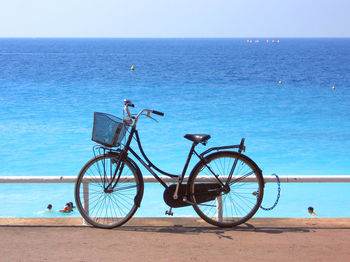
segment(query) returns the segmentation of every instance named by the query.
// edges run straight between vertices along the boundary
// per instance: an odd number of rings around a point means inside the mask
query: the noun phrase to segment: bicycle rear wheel
[[[119,160],[119,154],[105,154],[92,159],[83,167],[77,179],[75,187],[75,198],[78,209],[85,220],[91,225],[102,228],[113,228],[122,225],[130,219],[136,211],[140,203],[143,193],[143,181],[136,169],[127,159],[122,159],[116,174],[117,174],[112,182],[113,175],[116,173],[117,164]],[[117,185],[113,187],[116,181]]]
[[[245,156],[236,152],[230,151],[223,151],[211,154],[205,157],[205,161],[201,161],[194,169],[191,174],[189,179],[188,190],[190,198],[193,203],[193,207],[199,216],[207,222],[220,227],[233,227],[243,223],[250,219],[256,212],[260,206],[263,196],[264,184],[262,175],[260,169],[252,160]],[[217,175],[224,185],[234,164],[236,163],[232,177],[226,188],[218,182],[213,173]],[[210,188],[205,193],[203,188]]]

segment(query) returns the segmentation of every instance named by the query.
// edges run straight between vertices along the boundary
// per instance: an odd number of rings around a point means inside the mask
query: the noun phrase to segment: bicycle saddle
[[[207,140],[208,140],[212,137],[208,134],[185,134],[184,137],[185,138],[196,143],[196,144],[201,143],[206,144]]]

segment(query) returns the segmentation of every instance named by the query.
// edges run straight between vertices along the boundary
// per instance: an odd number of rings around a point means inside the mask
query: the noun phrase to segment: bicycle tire
[[[115,188],[109,191],[106,189],[112,177],[117,165],[119,158],[119,154],[110,153],[97,156],[86,163],[80,172],[77,179],[75,187],[75,198],[77,207],[80,213],[86,222],[96,227],[103,228],[112,228],[120,226],[128,221],[134,215],[140,204],[143,193],[143,182],[142,175],[138,172],[138,168],[134,166],[132,162],[127,159],[122,159],[118,172],[122,167],[122,172]],[[117,176],[114,180],[116,182]]]
[[[207,156],[195,166],[189,177],[188,190],[191,201],[194,209],[200,217],[210,224],[221,227],[233,227],[241,224],[247,221],[256,213],[260,206],[262,201],[264,189],[264,183],[261,171],[255,163],[251,159],[244,155],[233,151],[220,151]],[[215,196],[205,202],[196,200],[196,184],[198,189],[199,185],[205,183],[217,184],[218,191]],[[223,186],[217,180],[211,172],[213,172],[221,178],[229,173],[235,160],[237,164],[231,180],[229,192],[224,193]],[[221,196],[222,216],[218,214],[217,201]],[[255,181],[257,182],[250,182],[247,180]],[[212,171],[206,166],[207,164]],[[197,193],[197,198],[200,198]],[[224,183],[227,181],[221,181]]]

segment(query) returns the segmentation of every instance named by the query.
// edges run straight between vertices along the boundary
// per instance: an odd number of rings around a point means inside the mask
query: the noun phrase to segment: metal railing
[[[280,183],[350,183],[350,175],[280,175],[278,176]],[[75,183],[77,178],[76,176],[0,176],[0,183]],[[223,216],[222,209],[222,201],[221,197],[217,197],[217,217],[219,221],[222,221]],[[276,182],[276,177],[273,173],[273,175],[264,175],[264,179],[265,183]],[[160,183],[152,176],[144,176],[143,179],[145,183]],[[162,176],[162,180],[166,183],[176,183],[178,178],[165,177]],[[86,180],[82,182],[84,183],[83,188],[84,192],[88,192],[89,186],[90,181]],[[125,177],[119,181],[122,182],[129,182],[133,181],[133,177]],[[201,180],[196,180],[199,182],[210,182],[213,178],[202,177]],[[88,210],[89,202],[89,198],[84,198],[84,206],[85,210]],[[243,181],[250,182],[255,181],[255,178],[247,178]],[[186,183],[188,178],[184,178],[184,182]]]
[[[324,182],[329,183],[346,183],[350,182],[350,175],[278,175],[279,179],[281,183],[320,183]],[[0,176],[0,183],[76,183],[77,176]],[[276,182],[276,178],[275,175],[264,175],[264,179],[265,183]],[[159,183],[153,176],[144,176],[143,179],[145,183]],[[163,177],[162,175],[162,180],[166,183],[170,183],[177,182],[177,178]],[[184,178],[184,182],[186,182],[188,178]],[[124,179],[130,181],[130,178],[126,178]]]

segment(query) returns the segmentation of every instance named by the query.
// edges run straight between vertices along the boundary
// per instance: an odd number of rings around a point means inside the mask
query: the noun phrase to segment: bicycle
[[[75,198],[77,207],[85,221],[96,227],[105,228],[112,228],[120,226],[129,220],[140,206],[143,195],[144,185],[142,173],[134,160],[129,157],[129,152],[146,168],[165,189],[163,197],[165,202],[171,209],[165,213],[173,216],[172,209],[192,205],[197,214],[208,223],[221,227],[234,227],[247,221],[256,213],[261,204],[264,191],[264,181],[261,170],[253,160],[242,154],[245,149],[243,137],[240,144],[210,148],[200,154],[195,151],[195,147],[200,143],[206,145],[211,136],[207,134],[187,134],[183,137],[193,142],[181,175],[173,175],[158,168],[150,161],[143,150],[138,132],[136,128],[141,115],[156,120],[151,116],[158,115],[164,117],[164,113],[154,110],[143,109],[138,114],[132,115],[129,108],[134,106],[131,101],[124,99],[124,115],[123,119],[107,114],[95,112],[92,140],[102,145],[98,148],[104,152],[88,161],[79,173],[75,187]],[[200,159],[188,176],[188,182],[184,184],[184,178],[193,154]],[[129,146],[135,138],[143,159]],[[178,181],[170,185],[164,182],[165,175]],[[238,149],[237,152],[230,149]],[[123,137],[126,142],[122,143]]]

